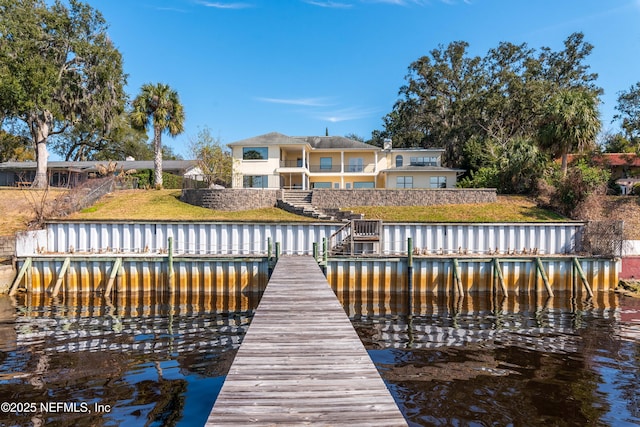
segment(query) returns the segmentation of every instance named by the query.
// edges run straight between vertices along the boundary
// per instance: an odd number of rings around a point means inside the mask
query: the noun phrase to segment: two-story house
[[[394,149],[389,141],[381,148],[339,136],[324,136],[292,137],[274,132],[234,142],[229,144],[234,161],[233,174],[233,188],[307,189],[320,188],[345,189],[370,188],[455,188],[458,174],[465,171],[442,167],[443,149]]]

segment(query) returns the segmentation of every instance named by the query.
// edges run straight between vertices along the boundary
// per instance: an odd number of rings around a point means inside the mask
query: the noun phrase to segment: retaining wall
[[[0,259],[9,259],[15,254],[16,244],[16,238],[14,234],[9,236],[0,236]]]
[[[121,253],[163,253],[167,250],[169,236],[173,239],[175,254],[213,255],[265,255],[268,250],[267,243],[270,238],[275,252],[275,242],[280,243],[282,254],[303,255],[313,255],[313,243],[322,244],[323,239],[328,238],[341,227],[343,223],[324,222],[316,223],[193,223],[181,222],[135,223],[113,222],[64,222],[48,223],[46,231],[23,233],[18,241],[17,253],[20,258],[40,253],[90,253],[94,254]],[[422,254],[457,254],[461,251],[467,254],[486,254],[498,252],[505,254],[510,251],[534,250],[541,255],[573,253],[580,251],[581,234],[584,224],[579,222],[560,223],[520,223],[448,224],[404,223],[384,223],[381,241],[382,255],[406,254],[408,237],[412,237],[414,246]]]
[[[183,189],[181,199],[182,201],[190,204],[215,210],[229,211],[246,210],[271,207],[275,207],[282,192],[281,190],[255,189]]]
[[[313,189],[312,204],[320,208],[341,208],[353,206],[418,206],[452,204],[491,203],[497,200],[496,189],[353,189],[349,190],[343,189]],[[276,206],[278,198],[282,198],[282,190],[256,189],[183,189],[181,200],[190,204],[216,210],[230,211],[251,209]]]
[[[313,189],[312,204],[320,208],[339,208],[359,206],[421,206],[451,204],[491,203],[497,200],[496,189],[368,189],[336,190],[328,189]]]

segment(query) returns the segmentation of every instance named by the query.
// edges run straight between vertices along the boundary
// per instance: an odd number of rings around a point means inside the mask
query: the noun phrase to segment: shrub
[[[569,168],[565,177],[556,175],[555,180],[555,188],[554,197],[552,197],[552,203],[557,210],[563,214],[573,218],[581,218],[584,205],[591,195],[601,195],[606,194],[610,173],[602,168],[594,166],[589,166],[584,160],[580,160],[575,166]]]

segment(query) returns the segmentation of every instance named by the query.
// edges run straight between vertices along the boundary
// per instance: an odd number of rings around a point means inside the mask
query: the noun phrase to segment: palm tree
[[[595,146],[596,137],[601,127],[598,108],[598,98],[594,93],[581,89],[564,89],[553,95],[546,106],[542,125],[540,131],[540,139],[543,146],[551,151],[553,155],[560,155],[562,159],[562,167],[563,177],[567,172],[567,158],[570,151],[582,151]]]
[[[183,107],[179,100],[178,94],[167,85],[160,83],[154,85],[150,83],[143,85],[139,94],[133,102],[133,110],[131,114],[131,123],[134,128],[146,130],[150,126],[153,130],[153,135],[155,185],[156,189],[161,189],[163,184],[162,173],[162,145],[161,136],[164,131],[173,136],[183,133],[185,116]]]

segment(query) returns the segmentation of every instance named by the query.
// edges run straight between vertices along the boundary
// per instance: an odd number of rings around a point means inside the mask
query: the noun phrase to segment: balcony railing
[[[344,173],[375,173],[375,164],[368,164],[366,165],[344,165]],[[315,173],[332,173],[341,172],[342,170],[341,165],[333,165],[329,166],[321,165],[315,165],[313,164],[309,166],[309,171]]]
[[[302,160],[281,160],[280,163],[280,167],[295,168],[302,168]]]
[[[319,173],[331,173],[340,172],[341,168],[339,164],[337,165],[325,165],[313,164],[309,166],[309,168],[310,172]]]

